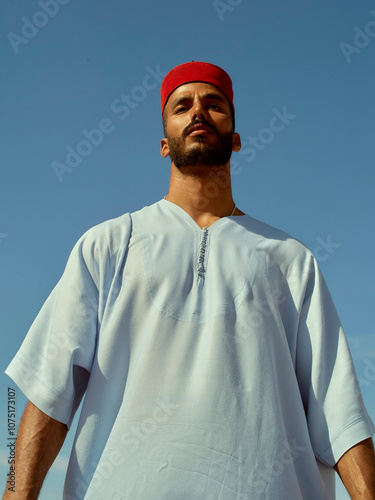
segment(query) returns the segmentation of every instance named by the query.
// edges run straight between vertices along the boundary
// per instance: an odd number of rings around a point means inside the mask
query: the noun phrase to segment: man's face
[[[188,167],[209,167],[226,165],[229,161],[233,150],[238,151],[241,145],[239,135],[233,132],[232,113],[229,101],[221,91],[213,85],[200,82],[196,82],[183,85],[177,88],[170,96],[165,107],[166,131],[166,138],[161,141],[161,153],[163,157],[170,156],[173,163],[182,171]]]

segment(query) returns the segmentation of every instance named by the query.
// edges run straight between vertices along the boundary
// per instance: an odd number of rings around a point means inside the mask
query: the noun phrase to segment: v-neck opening
[[[161,198],[163,199],[159,201],[163,201],[167,203],[171,206],[176,208],[179,213],[182,213],[185,218],[190,225],[202,231],[205,229],[209,230],[215,225],[226,219],[228,219],[232,217],[238,217],[236,216],[226,216],[222,217],[215,221],[207,227],[207,226],[200,227],[198,223],[181,207],[178,205],[164,198]]]

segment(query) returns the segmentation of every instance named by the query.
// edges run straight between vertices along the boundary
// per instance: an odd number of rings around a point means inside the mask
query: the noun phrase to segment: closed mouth
[[[213,132],[211,128],[205,125],[199,124],[192,126],[189,130],[187,135],[189,135],[193,133],[193,132],[197,132],[202,131],[211,133]]]

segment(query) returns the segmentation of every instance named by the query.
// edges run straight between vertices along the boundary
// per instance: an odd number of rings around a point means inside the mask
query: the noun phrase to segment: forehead
[[[182,98],[190,99],[194,99],[196,96],[201,98],[208,97],[212,98],[215,96],[220,100],[224,101],[228,106],[230,106],[229,102],[225,95],[219,88],[214,85],[208,83],[200,82],[189,82],[178,87],[172,92],[168,99],[166,107],[170,107],[174,105],[174,103]]]

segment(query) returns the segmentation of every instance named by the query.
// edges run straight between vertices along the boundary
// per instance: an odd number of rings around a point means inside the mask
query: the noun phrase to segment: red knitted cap
[[[192,82],[202,82],[212,84],[219,88],[228,99],[234,110],[233,101],[233,92],[231,79],[225,71],[219,67],[210,63],[193,61],[179,65],[172,69],[165,77],[161,86],[161,109],[162,115],[166,103],[171,93],[178,87],[184,84]]]

